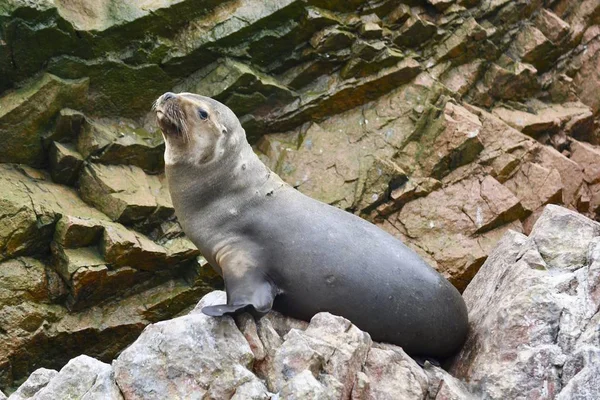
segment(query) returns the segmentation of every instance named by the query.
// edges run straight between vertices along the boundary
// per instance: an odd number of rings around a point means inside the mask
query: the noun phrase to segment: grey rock
[[[337,387],[338,391],[333,391],[331,387],[327,387],[316,379],[310,371],[305,370],[296,375],[284,386],[279,394],[279,399],[296,400],[332,400],[341,398],[339,390],[341,388]]]
[[[557,397],[558,400],[577,399],[593,399],[600,398],[600,382],[598,378],[600,375],[600,347],[585,346],[577,351],[576,357],[582,361],[580,366],[581,368],[568,382]]]
[[[114,372],[112,368],[109,370],[104,370],[98,374],[96,380],[93,385],[85,394],[80,400],[110,400],[108,399],[122,400],[123,398],[119,389],[114,380]]]
[[[358,392],[353,392],[353,399],[378,399],[382,400],[405,399],[424,399],[428,390],[428,378],[419,365],[413,360],[399,347],[388,345],[376,345],[369,352],[368,357],[362,370],[363,374],[359,378]]]
[[[49,160],[51,175],[54,182],[69,185],[73,185],[76,181],[79,175],[80,170],[83,165],[83,159],[79,153],[69,144],[62,144],[54,141],[51,147]]]
[[[475,400],[478,398],[471,393],[470,393],[465,383],[457,379],[444,370],[431,364],[432,363],[426,362],[423,370],[429,379],[428,399],[445,400]]]
[[[510,232],[505,235],[463,294],[468,307],[471,329],[467,342],[457,357],[450,371],[455,377],[465,380],[485,398],[593,398],[598,389],[591,376],[597,375],[598,356],[600,349],[598,334],[590,332],[589,328],[597,319],[600,298],[597,294],[600,281],[598,270],[600,262],[600,225],[572,211],[550,204],[544,210],[528,238],[516,232]]]
[[[28,378],[9,398],[11,400],[22,400],[31,398],[42,389],[47,386],[51,379],[52,379],[59,373],[55,370],[40,368],[33,372]],[[1,395],[0,399],[2,399]]]
[[[112,371],[111,366],[88,356],[83,355],[73,359],[63,367],[59,373],[51,379],[49,383],[34,396],[35,400],[78,399],[93,400],[91,399],[119,400],[123,399],[112,377]]]
[[[272,394],[268,391],[263,382],[257,379],[254,379],[236,388],[235,393],[231,399],[232,400],[264,400],[271,399]]]
[[[591,239],[600,235],[600,224],[584,216],[555,205],[548,205],[545,212],[539,218],[530,234],[529,241],[534,243],[542,257],[550,268],[565,269],[572,269],[581,267],[588,263],[588,249]]]
[[[286,335],[284,343],[278,348],[273,357],[271,367],[271,373],[266,377],[270,389],[276,391],[281,390],[298,374],[306,370],[311,371],[318,379],[328,392],[335,392],[339,391],[342,398],[347,398],[351,392],[355,377],[365,360],[372,342],[369,335],[361,331],[344,318],[335,316],[328,313],[319,313],[313,317],[305,332],[294,328]]]
[[[231,317],[213,318],[196,311],[188,315],[148,326],[135,343],[123,352],[114,363],[116,380],[124,396],[129,399],[173,399],[230,398],[235,392],[237,387],[257,379],[250,371],[254,358],[252,351]],[[208,302],[223,296],[219,293],[213,293],[204,298],[197,308],[201,308]]]

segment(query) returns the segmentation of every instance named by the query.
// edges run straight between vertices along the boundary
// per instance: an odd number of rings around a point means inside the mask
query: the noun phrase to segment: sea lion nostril
[[[174,93],[170,92],[166,92],[163,96],[163,101],[166,101],[174,98],[177,96]]]

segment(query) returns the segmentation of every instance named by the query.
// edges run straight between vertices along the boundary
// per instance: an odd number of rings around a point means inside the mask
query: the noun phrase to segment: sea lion
[[[347,318],[375,340],[400,345],[410,356],[443,357],[454,353],[464,342],[468,327],[466,306],[459,292],[445,279],[414,252],[394,237],[372,224],[354,215],[308,197],[284,182],[260,161],[249,144],[239,120],[229,108],[211,98],[189,93],[176,94],[168,92],[159,97],[153,106],[166,143],[165,154],[166,176],[175,211],[184,231],[224,280],[228,304],[205,307],[202,311],[207,315],[218,316],[248,311],[260,317],[273,308],[291,317],[308,320],[316,313],[324,311]]]

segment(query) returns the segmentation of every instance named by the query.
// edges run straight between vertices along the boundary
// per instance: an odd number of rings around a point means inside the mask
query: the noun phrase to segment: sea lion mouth
[[[183,129],[175,122],[162,110],[157,110],[156,113],[158,125],[165,135],[174,135],[181,136],[183,133]]]
[[[168,136],[187,137],[187,124],[185,114],[179,105],[178,102],[177,96],[172,93],[168,92],[159,97],[154,103],[152,108],[156,113],[157,121],[160,128],[165,135]]]

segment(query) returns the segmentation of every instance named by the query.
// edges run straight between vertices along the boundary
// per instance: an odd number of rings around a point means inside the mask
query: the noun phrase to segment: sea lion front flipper
[[[262,317],[271,310],[277,291],[276,287],[269,281],[263,273],[256,269],[247,270],[244,274],[239,275],[233,274],[227,274],[227,267],[223,268],[227,298],[227,304],[207,306],[202,309],[203,313],[210,316],[235,315],[245,312],[249,312],[255,316]]]

